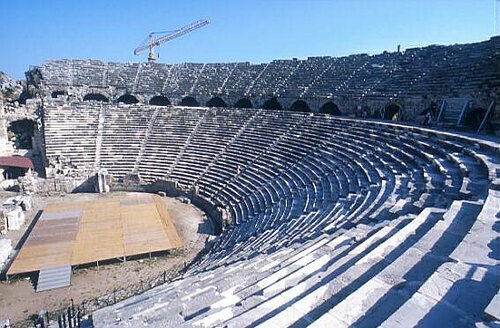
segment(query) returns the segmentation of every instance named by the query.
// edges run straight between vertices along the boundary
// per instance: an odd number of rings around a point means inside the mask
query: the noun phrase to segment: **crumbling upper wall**
[[[266,64],[232,63],[198,64],[122,63],[105,62],[94,60],[61,60],[49,61],[27,72],[28,82],[46,97],[62,97],[66,99],[81,101],[88,94],[100,94],[113,103],[126,94],[133,95],[139,102],[147,104],[153,96],[164,95],[173,104],[179,104],[185,96],[192,96],[203,106],[213,97],[218,96],[230,107],[242,98],[249,98],[255,107],[260,107],[272,97],[276,97],[286,110],[297,99],[305,100],[312,111],[318,111],[325,102],[334,101],[343,113],[353,113],[359,106],[382,107],[391,102],[399,102],[410,117],[433,102],[448,97],[469,97],[480,107],[486,107],[492,98],[492,92],[500,83],[499,57],[500,37],[495,37],[485,42],[448,46],[433,46],[409,49],[404,52],[386,52],[376,55],[353,55],[345,57],[311,57],[304,60],[276,60]]]

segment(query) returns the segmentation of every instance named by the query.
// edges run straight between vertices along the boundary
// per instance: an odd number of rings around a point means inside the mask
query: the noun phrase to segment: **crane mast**
[[[202,19],[181,28],[161,37],[154,39],[154,34],[159,34],[162,32],[150,32],[148,39],[148,44],[139,46],[134,50],[134,54],[137,55],[143,51],[149,49],[148,61],[153,62],[157,59],[154,51],[154,47],[158,46],[166,42],[174,39],[207,25],[211,22],[205,19]]]

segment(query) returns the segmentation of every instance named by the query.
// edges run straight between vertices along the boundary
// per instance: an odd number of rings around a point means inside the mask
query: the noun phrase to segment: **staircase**
[[[225,148],[216,156],[213,159],[207,166],[205,169],[195,181],[193,185],[197,185],[198,183],[218,160],[227,150],[240,136],[243,133],[250,123],[254,121],[257,116],[262,112],[262,108],[255,111],[255,112],[244,124],[239,130],[232,138],[227,144]]]
[[[101,86],[105,88],[109,87],[108,86],[108,82],[109,68],[109,64],[107,63],[105,63],[106,68],[103,70]]]
[[[139,165],[141,161],[150,135],[154,125],[157,117],[160,111],[160,108],[156,108],[156,109],[148,124],[148,126],[144,137],[141,142],[139,153],[138,155],[132,171],[133,174],[138,174],[139,166]]]
[[[267,63],[266,65],[253,81],[252,81],[247,89],[244,94],[245,96],[249,96],[250,94],[250,92],[257,80],[259,80],[259,79],[266,70],[268,67],[270,63]]]
[[[469,107],[470,100],[466,98],[448,98],[443,101],[438,118],[438,122],[445,125],[460,126],[465,115]]]
[[[134,80],[133,88],[132,93],[134,93],[136,92],[139,81],[139,77],[141,70],[142,66],[142,63],[139,63],[138,66],[136,74]]]
[[[308,90],[319,81],[321,80],[324,74],[330,70],[333,66],[334,68],[335,62],[332,62],[330,65],[314,78],[314,80],[307,86],[304,89],[301,93],[299,97],[300,98],[304,97]]]
[[[36,292],[39,292],[59,288],[70,286],[71,270],[71,266],[67,265],[58,267],[48,268],[40,270],[36,290]]]
[[[180,160],[185,152],[191,141],[193,137],[196,133],[203,122],[205,117],[206,117],[209,112],[209,110],[208,109],[205,113],[199,120],[189,136],[186,140],[182,148],[177,155],[175,160],[167,174],[167,177],[170,177],[172,173],[175,169]]]
[[[495,135],[500,136],[500,96],[497,95],[496,100],[494,100],[494,106],[492,103],[492,108],[493,114],[488,111],[485,117],[486,121],[490,116],[491,120],[490,122],[493,128]],[[479,132],[481,131],[485,124],[481,124],[481,126],[478,131]]]
[[[101,104],[101,107],[99,113],[97,132],[96,139],[95,155],[94,160],[93,172],[97,172],[99,170],[100,166],[100,156],[101,152],[103,135],[105,116],[105,110]]]
[[[68,64],[68,86],[72,86],[73,84],[73,65],[74,65],[73,61],[70,61]]]
[[[170,82],[173,69],[175,65],[172,65],[168,67],[168,72],[164,80],[161,91],[161,94],[163,94],[165,93],[165,89],[168,83]]]
[[[229,185],[241,177],[244,172],[262,157],[273,149],[283,140],[287,138],[291,133],[295,131],[298,126],[300,126],[305,119],[303,116],[302,118],[298,119],[294,124],[290,126],[286,132],[282,134],[277,138],[264,150],[256,157],[245,165],[242,166],[239,173],[231,178],[227,180],[225,184],[210,196],[210,199],[215,199],[222,190],[226,189]]]
[[[304,62],[305,61],[300,61],[298,65],[294,68],[291,70],[290,74],[286,77],[279,83],[274,91],[274,94],[280,94],[280,88],[282,92],[286,92],[286,88],[284,88],[288,81],[295,73],[300,67]]]
[[[193,94],[196,87],[198,83],[199,78],[203,72],[205,68],[206,65],[205,62],[200,70],[198,75],[196,75],[195,80],[193,84],[190,89],[190,94]]]
[[[223,82],[223,83],[219,89],[218,90],[218,94],[222,94],[222,92],[224,89],[227,82],[232,75],[235,69],[237,68],[238,64],[239,63],[235,63],[234,67],[230,70],[230,72]]]

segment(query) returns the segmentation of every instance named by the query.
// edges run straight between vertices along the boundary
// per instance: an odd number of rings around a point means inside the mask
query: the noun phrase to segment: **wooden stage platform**
[[[104,197],[91,202],[49,204],[45,209],[7,272],[8,275],[38,271],[42,269],[68,265],[77,265],[112,259],[163,251],[180,247],[182,243],[168,214],[164,201],[160,196],[149,194],[134,194],[130,195]]]

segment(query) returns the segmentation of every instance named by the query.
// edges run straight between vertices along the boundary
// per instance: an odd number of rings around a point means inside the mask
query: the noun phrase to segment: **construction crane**
[[[149,35],[149,39],[148,44],[144,44],[138,47],[134,51],[134,55],[137,55],[143,51],[149,48],[149,52],[148,61],[153,62],[157,59],[154,51],[154,47],[158,46],[166,42],[174,39],[207,25],[211,22],[205,19],[202,19],[176,30],[168,32],[151,32]],[[154,35],[159,34],[163,34],[165,33],[169,33],[156,39],[153,38]]]

